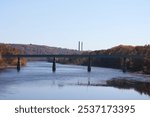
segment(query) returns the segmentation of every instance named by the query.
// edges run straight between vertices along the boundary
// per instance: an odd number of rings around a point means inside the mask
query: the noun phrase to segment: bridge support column
[[[87,71],[90,72],[91,72],[91,57],[89,57],[88,60],[88,66]]]
[[[123,68],[122,69],[124,73],[127,71],[126,61],[126,57],[124,57],[123,60]]]
[[[54,56],[53,60],[52,71],[55,72],[56,70],[56,61]]]
[[[20,57],[18,57],[17,66],[17,71],[20,71],[21,64],[20,59]]]

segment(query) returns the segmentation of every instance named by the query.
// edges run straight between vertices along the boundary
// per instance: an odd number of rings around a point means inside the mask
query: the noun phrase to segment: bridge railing
[[[73,54],[69,55],[65,54],[67,55],[63,54],[50,54],[36,55],[37,54],[32,55],[28,54],[29,55],[22,54],[16,55],[10,54],[6,54],[8,55],[2,55],[3,58],[16,58],[14,57],[18,58],[18,57],[22,58],[26,58],[30,57],[28,58],[37,57],[50,57],[65,58],[89,58],[87,57],[96,58],[125,58],[123,57],[130,58],[134,58],[141,59],[147,56],[135,55],[114,55],[100,54],[95,55],[93,54],[87,54],[83,55]]]

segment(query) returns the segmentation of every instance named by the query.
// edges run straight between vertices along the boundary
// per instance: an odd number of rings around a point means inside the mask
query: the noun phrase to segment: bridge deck
[[[1,57],[8,58],[13,58],[17,57],[24,58],[28,58],[41,57],[52,58],[50,57],[63,58],[86,58],[90,57],[93,58],[124,58],[122,57],[131,58],[136,58],[141,59],[145,57],[145,56],[130,55],[125,56],[121,55],[106,55],[102,54],[94,55],[74,55],[76,54],[71,55],[59,54],[47,54],[39,55],[33,54],[35,55],[31,55],[27,54],[29,55],[21,54],[19,55],[4,55]]]

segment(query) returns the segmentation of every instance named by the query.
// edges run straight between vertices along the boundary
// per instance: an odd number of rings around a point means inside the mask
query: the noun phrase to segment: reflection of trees
[[[109,87],[113,87],[121,89],[133,89],[138,92],[142,95],[143,94],[150,96],[150,82],[143,82],[135,80],[129,79],[114,78],[110,80],[106,81],[106,85],[105,83],[97,82],[92,83],[90,80],[90,77],[88,77],[88,82],[86,83],[81,83],[78,81],[77,85],[82,86],[100,86]]]
[[[149,95],[150,97],[150,83],[148,82],[142,82],[133,80],[123,79],[119,79],[115,78],[107,81],[107,85],[110,86],[116,87],[120,89],[133,89],[141,94]]]

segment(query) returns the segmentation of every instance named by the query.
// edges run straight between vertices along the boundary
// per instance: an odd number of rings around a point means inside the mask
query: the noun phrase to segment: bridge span
[[[51,54],[47,55],[49,54],[38,55],[34,54],[34,55],[27,54],[29,55],[23,54],[14,55],[10,54],[6,54],[8,55],[2,55],[2,58],[18,58],[17,65],[17,70],[20,71],[21,65],[21,58],[39,58],[43,57],[48,58],[53,58],[52,69],[53,72],[57,71],[56,70],[56,58],[88,58],[87,71],[90,72],[91,72],[91,58],[111,58],[109,59],[113,58],[111,59],[116,58],[118,58],[123,60],[123,66],[122,68],[123,72],[126,72],[127,67],[126,66],[126,62],[127,58],[133,58],[140,59],[144,58],[144,56],[130,55],[131,56],[127,55],[129,56],[119,55],[113,55],[99,54],[95,55],[91,54],[86,55],[70,54],[71,55],[65,54]]]

